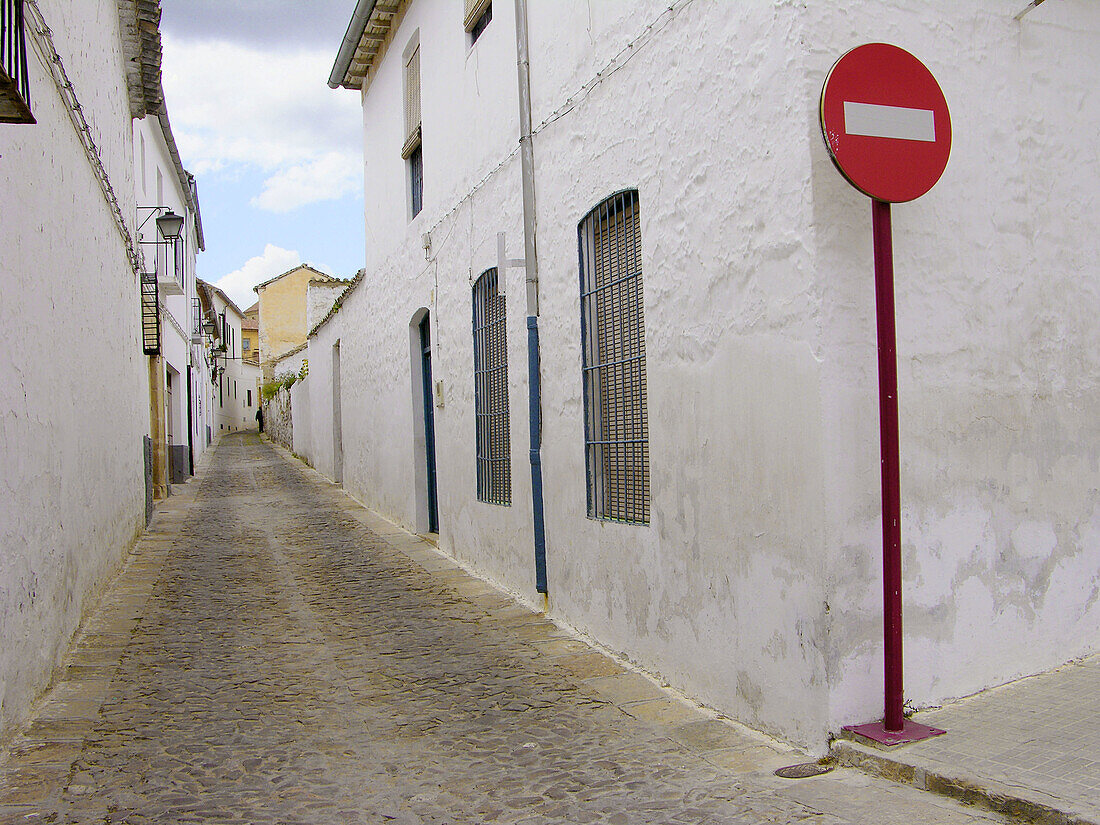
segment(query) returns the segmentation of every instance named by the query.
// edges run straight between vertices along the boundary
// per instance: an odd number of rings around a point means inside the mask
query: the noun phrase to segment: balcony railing
[[[155,243],[153,251],[154,263],[154,270],[160,293],[166,297],[185,294],[184,286],[185,264],[185,239],[169,239],[159,238]]]
[[[27,123],[32,124],[36,122],[30,109],[30,99],[23,8],[23,0],[0,0],[0,123]]]

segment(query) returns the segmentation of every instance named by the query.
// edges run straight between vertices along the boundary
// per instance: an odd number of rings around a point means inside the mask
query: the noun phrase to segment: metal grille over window
[[[402,158],[407,160],[421,143],[421,106],[420,83],[420,64],[419,45],[417,45],[407,59],[405,70],[405,115],[406,139],[402,149]]]
[[[31,113],[24,23],[23,0],[0,0],[0,122],[34,124],[36,120]]]
[[[583,376],[589,517],[648,525],[650,513],[649,445],[638,194],[635,190],[615,195],[594,209],[579,225],[581,282]]]
[[[160,351],[160,326],[158,302],[158,287],[155,272],[142,272],[140,281],[143,351],[145,355],[157,355]]]
[[[490,269],[480,276],[473,288],[473,319],[477,484],[477,496],[480,501],[504,505],[511,504],[509,407],[508,403],[505,295],[499,293],[497,269]]]

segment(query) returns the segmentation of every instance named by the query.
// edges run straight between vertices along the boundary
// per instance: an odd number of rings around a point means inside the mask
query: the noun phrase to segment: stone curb
[[[1056,807],[1061,801],[1037,790],[1004,783],[960,771],[949,776],[941,767],[910,752],[902,759],[901,754],[864,745],[853,741],[839,739],[832,742],[830,753],[838,766],[854,768],[868,774],[951,798],[966,804],[981,807],[1008,816],[1043,825],[1100,825],[1096,820]]]

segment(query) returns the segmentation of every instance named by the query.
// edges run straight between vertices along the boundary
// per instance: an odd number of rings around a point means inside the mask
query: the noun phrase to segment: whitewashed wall
[[[309,378],[297,381],[291,388],[290,393],[291,428],[291,445],[292,451],[308,463],[313,464],[313,428],[311,418],[311,411]]]
[[[308,340],[309,374],[309,397],[303,401],[310,405],[309,417],[311,422],[310,449],[310,463],[318,470],[330,478],[337,479],[333,424],[334,418],[333,373],[334,348],[341,340],[344,316],[341,311],[335,315]],[[365,407],[363,398],[351,398],[351,402],[357,414]],[[340,345],[341,373],[347,368]],[[364,447],[369,450],[375,445],[369,444]]]
[[[343,416],[344,485],[354,496],[413,530],[427,530],[423,431],[412,411],[421,409],[416,325],[424,309],[431,310],[435,377],[443,382],[443,407],[435,410],[441,546],[480,569],[484,575],[533,599],[530,479],[527,438],[526,340],[521,269],[508,272],[509,392],[512,406],[513,506],[504,507],[476,502],[473,411],[471,279],[496,263],[496,232],[507,232],[511,257],[522,255],[519,161],[506,158],[516,148],[518,99],[515,77],[514,21],[511,3],[494,6],[494,20],[470,50],[453,2],[424,0],[410,5],[367,98],[364,114],[367,198],[366,255],[368,276],[340,309]],[[407,172],[399,154],[404,137],[400,54],[414,37],[420,37],[423,87],[424,210],[408,222]],[[421,234],[431,235],[431,255],[426,259]],[[485,186],[463,201],[464,196],[488,176]]]
[[[306,295],[306,330],[312,330],[327,314],[332,308],[334,303],[348,284],[342,281],[338,283],[314,282],[307,284]]]
[[[283,378],[289,375],[295,375],[299,374],[308,357],[307,351],[302,349],[275,362],[274,371],[275,378]]]
[[[1100,648],[1100,517],[1096,512],[1099,348],[1088,319],[1100,311],[1097,283],[1098,104],[1092,79],[1100,37],[1100,9],[1084,0],[1047,4],[1017,24],[1001,2],[783,4],[627,3],[533,0],[530,11],[540,278],[547,543],[551,611],[689,693],[757,727],[820,751],[829,730],[881,714],[877,408],[869,203],[839,177],[826,156],[816,118],[821,84],[834,59],[862,41],[889,40],[918,54],[941,80],[954,116],[956,148],[944,179],[929,197],[894,209],[901,388],[908,698],[921,705],[980,689]],[[470,285],[494,261],[496,232],[508,233],[510,258],[522,253],[512,4],[503,4],[474,48],[467,49],[452,3],[412,2],[364,98],[367,275],[340,310],[345,486],[364,502],[414,529],[425,530],[415,320],[431,311],[434,378],[443,381],[442,407],[435,409],[441,546],[505,585],[533,597],[522,271],[507,272],[513,507],[475,502]],[[640,197],[653,491],[652,524],[646,527],[601,523],[586,518],[576,224],[603,197],[633,187]],[[409,222],[402,145],[401,52],[414,36],[421,42],[425,211]]]
[[[0,190],[8,207],[0,224],[0,446],[0,654],[0,738],[12,730],[58,664],[81,617],[144,524],[143,437],[149,428],[146,360],[141,353],[138,282],[129,265],[126,250],[64,108],[43,64],[32,51],[28,57],[35,125],[0,125]],[[39,5],[100,148],[113,186],[127,217],[134,212],[133,140],[115,0],[89,0],[79,3],[39,0]],[[60,341],[76,352],[59,352]]]
[[[214,437],[230,432],[257,429],[258,425],[255,416],[260,404],[259,377],[259,367],[243,362],[241,346],[241,324],[244,319],[235,306],[226,302],[221,295],[211,292],[215,314],[225,313],[226,324],[232,331],[232,343],[227,347],[226,358],[217,362],[226,369],[214,387],[212,402],[214,410]],[[251,405],[248,401],[251,392]]]
[[[187,445],[187,366],[201,360],[200,350],[192,345],[194,326],[192,301],[196,293],[196,259],[198,252],[195,213],[188,208],[187,199],[170,153],[161,122],[157,116],[150,115],[133,121],[134,177],[137,193],[134,217],[147,269],[155,267],[156,248],[153,244],[159,240],[155,219],[167,208],[186,219],[182,233],[183,269],[178,279],[183,295],[160,294],[161,318],[161,344],[164,375],[173,369],[179,377],[175,383],[170,409],[166,409],[166,433],[176,446]],[[197,401],[193,392],[192,436],[195,458],[200,457],[205,447],[205,421],[199,421]],[[194,388],[212,386],[193,383]],[[162,253],[161,267],[166,266]],[[206,401],[212,396],[206,391]]]
[[[1100,474],[1096,457],[1100,446],[1100,350],[1095,318],[1100,308],[1098,227],[1100,103],[1094,81],[1100,52],[1100,6],[1085,0],[1069,0],[1035,9],[1018,24],[1011,17],[1021,9],[994,2],[958,4],[947,17],[935,2],[893,9],[885,22],[873,3],[816,5],[806,20],[806,32],[825,32],[809,52],[807,86],[819,89],[834,53],[873,37],[899,43],[924,59],[938,77],[951,107],[954,136],[951,160],[939,185],[918,202],[893,207],[901,424],[907,695],[919,704],[964,695],[1100,648]],[[869,206],[839,178],[815,145],[811,183],[826,348],[822,355],[826,440],[830,631],[827,657],[835,723],[873,716],[881,700],[878,481],[876,377]]]

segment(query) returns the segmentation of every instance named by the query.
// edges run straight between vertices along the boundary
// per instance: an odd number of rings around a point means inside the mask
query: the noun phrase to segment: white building
[[[362,90],[366,187],[366,269],[309,339],[310,453],[313,463],[369,506],[419,532],[438,532],[439,547],[535,603],[542,528],[550,611],[673,685],[748,724],[819,751],[840,725],[882,718],[881,535],[871,208],[832,168],[817,121],[822,83],[837,57],[862,42],[891,41],[920,57],[938,77],[951,108],[955,145],[944,177],[925,198],[893,209],[901,414],[906,699],[929,705],[1053,666],[1100,647],[1100,418],[1100,347],[1096,346],[1100,105],[1094,80],[1100,48],[1100,7],[1088,0],[1049,3],[1015,20],[1025,1],[800,4],[549,0],[482,3],[420,0],[394,5],[360,0],[329,83]],[[516,60],[530,67],[529,95],[517,88]]]
[[[199,279],[198,287],[204,294],[204,302],[209,308],[207,319],[213,322],[217,330],[209,352],[212,369],[212,432],[215,437],[231,432],[257,429],[256,413],[260,405],[260,369],[258,363],[251,362],[242,348],[242,325],[245,315],[222,290]]]
[[[108,580],[146,523],[147,489],[143,461],[147,441],[157,435],[164,399],[154,391],[164,371],[162,359],[144,355],[142,304],[143,245],[139,243],[139,224],[152,195],[143,189],[135,144],[142,133],[147,141],[170,140],[166,119],[160,124],[159,5],[155,0],[0,0],[5,80],[0,86],[0,338],[0,588],[0,739],[12,732],[60,662],[90,598]],[[159,155],[146,159],[164,169],[166,197],[179,210],[194,202],[194,192],[169,162]],[[191,249],[202,246],[196,208],[185,214]],[[173,352],[167,359],[183,377],[187,356]],[[188,312],[172,308],[186,336]],[[187,429],[173,429],[181,444]],[[173,406],[177,424],[184,416]]]
[[[205,249],[195,179],[183,168],[164,106],[134,121],[135,179],[138,191],[137,226],[146,271],[155,271],[160,312],[160,356],[155,366],[162,395],[161,429],[167,464],[167,478],[171,483],[184,482],[194,471],[194,461],[209,444],[211,385],[202,331],[199,322],[196,264],[197,253]],[[156,223],[167,215],[176,215],[184,219],[178,239],[165,241]]]

